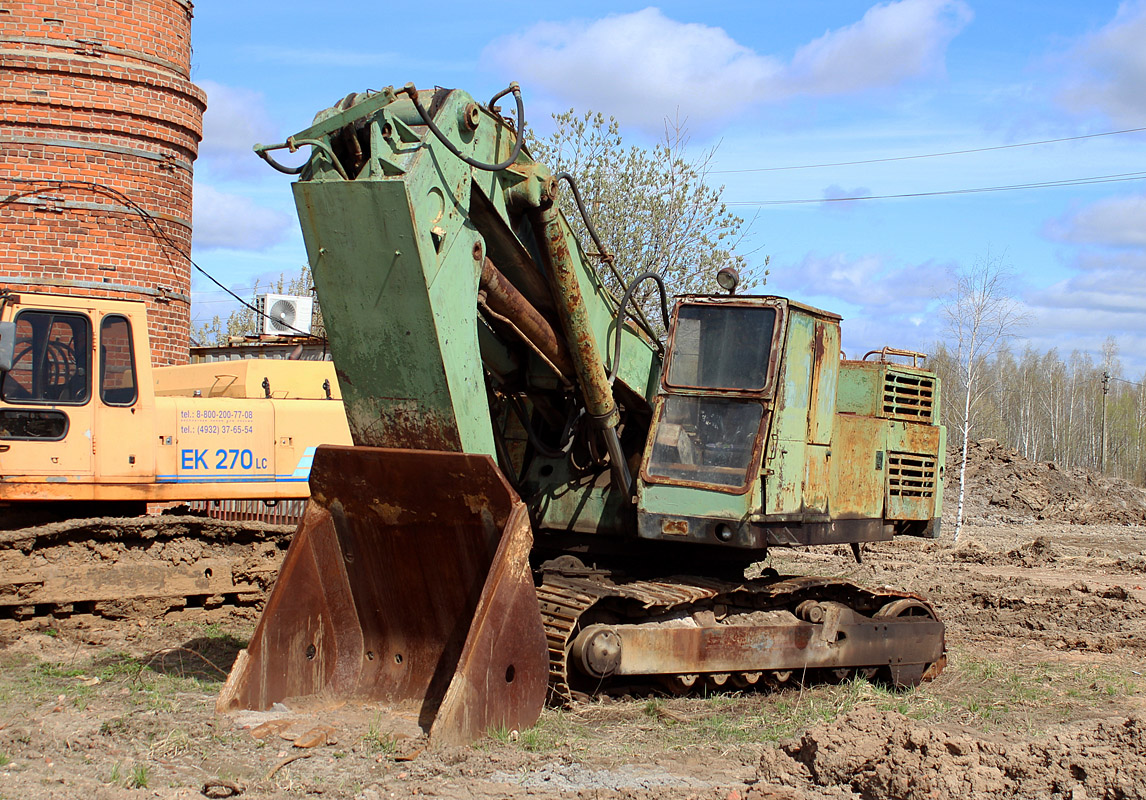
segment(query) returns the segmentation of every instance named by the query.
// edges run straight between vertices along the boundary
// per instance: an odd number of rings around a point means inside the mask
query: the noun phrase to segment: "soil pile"
[[[1146,491],[1122,479],[1106,477],[1080,469],[1065,470],[1052,462],[1033,462],[991,438],[969,444],[966,478],[965,518],[982,520],[995,519],[1016,523],[1031,519],[1078,524],[1146,524]],[[944,501],[945,511],[953,515],[958,504],[959,448],[953,448],[948,452]]]
[[[1086,721],[1058,727],[1050,736],[1028,739],[938,728],[905,717],[868,708],[854,711],[832,723],[821,724],[776,749],[763,752],[758,774],[762,784],[778,784],[821,797],[828,788],[830,796],[916,800],[986,800],[990,798],[1056,797],[1077,800],[1084,798],[1123,798],[1131,800],[1146,799],[1146,717],[1135,715]]]

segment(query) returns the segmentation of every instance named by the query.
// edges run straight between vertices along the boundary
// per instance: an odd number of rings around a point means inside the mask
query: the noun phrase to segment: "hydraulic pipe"
[[[589,416],[602,432],[609,452],[614,479],[620,490],[631,493],[631,479],[616,429],[620,418],[577,277],[576,266],[569,249],[562,218],[556,204],[557,182],[551,179],[546,187],[547,203],[532,213],[532,222],[537,240],[542,244],[542,251],[556,304]]]
[[[574,368],[567,351],[551,325],[506,277],[497,268],[489,258],[484,258],[479,286],[486,292],[487,303],[492,310],[510,320],[564,376],[571,377],[574,373]]]

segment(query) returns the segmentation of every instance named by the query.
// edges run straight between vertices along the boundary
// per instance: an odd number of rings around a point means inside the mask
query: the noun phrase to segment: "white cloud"
[[[880,256],[870,255],[853,258],[838,253],[827,256],[808,254],[800,263],[789,270],[777,267],[773,270],[775,274],[784,275],[784,284],[800,290],[801,294],[830,295],[877,313],[904,317],[919,312],[947,290],[950,284],[950,269],[932,261],[901,267],[890,267]]]
[[[873,6],[854,24],[825,34],[797,51],[788,70],[792,90],[817,95],[840,94],[896,84],[908,78],[942,71],[946,46],[972,19],[971,9],[960,0],[901,0]]]
[[[1032,307],[1076,311],[1084,318],[1089,318],[1088,327],[1094,327],[1094,320],[1101,315],[1129,315],[1138,329],[1146,330],[1146,257],[1126,261],[1112,260],[1103,264],[1100,256],[1093,254],[1086,269],[1048,287],[1030,294],[1028,299]]]
[[[265,109],[263,95],[259,92],[241,88],[227,86],[205,79],[198,84],[207,94],[208,98],[203,123],[203,140],[200,147],[200,159],[209,163],[212,168],[222,174],[238,176],[247,176],[265,171],[266,167],[251,151],[255,143],[273,143],[277,136],[276,129]]]
[[[733,113],[751,101],[750,89],[782,69],[779,61],[759,55],[734,41],[723,29],[695,23],[682,23],[665,17],[658,8],[648,8],[634,13],[613,15],[598,20],[561,23],[544,22],[489,44],[482,58],[509,72],[525,72],[519,78],[524,85],[536,84],[575,105],[605,109],[620,115],[626,106],[635,122],[659,128],[666,116],[673,116],[677,109],[694,123],[721,112]]]
[[[282,241],[293,224],[293,220],[286,214],[259,206],[247,197],[221,192],[207,185],[197,183],[194,188],[193,213],[194,217],[193,240],[194,247],[203,249],[222,248],[245,250],[260,250],[268,248]]]
[[[891,86],[941,70],[946,46],[971,18],[971,12],[963,0],[899,0],[874,6],[856,23],[827,33],[799,49],[790,63],[740,44],[722,28],[673,20],[654,7],[595,20],[541,23],[490,43],[482,60],[522,81],[538,86],[570,104],[603,110],[649,129],[659,130],[666,117],[682,116],[696,129],[760,103],[780,101],[798,95],[817,96],[850,93]]]
[[[1077,112],[1097,110],[1119,125],[1132,126],[1146,125],[1146,1],[1121,3],[1113,21],[1098,31],[1083,38],[1068,56],[1068,63],[1080,72],[1068,83],[1059,98],[1067,108]]]
[[[1046,231],[1051,237],[1067,241],[1122,247],[1146,247],[1146,195],[1130,195],[1103,199],[1086,207],[1069,217],[1049,224]]]
[[[1055,347],[1064,353],[1079,349],[1100,357],[1102,343],[1112,335],[1120,345],[1123,364],[1134,374],[1141,374],[1146,367],[1146,284],[1146,250],[1104,250],[1095,248],[1079,253],[1075,262],[1076,272],[1066,279],[1027,295],[1027,307],[1031,313],[1031,321],[1023,333],[1039,350]]]

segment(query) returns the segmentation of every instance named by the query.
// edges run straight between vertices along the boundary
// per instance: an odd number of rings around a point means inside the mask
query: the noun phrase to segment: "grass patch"
[[[861,706],[899,714],[923,722],[963,724],[974,728],[1012,730],[1034,735],[1059,722],[1100,711],[1107,713],[1120,698],[1146,693],[1146,678],[1093,666],[1040,662],[1027,664],[983,657],[977,653],[956,651],[940,679],[903,691],[857,676],[835,684],[793,685],[780,691],[740,692],[678,698],[657,696],[583,704],[571,710],[546,710],[535,727],[521,733],[514,742],[509,731],[495,729],[488,734],[493,741],[535,752],[563,749],[575,752],[611,751],[636,755],[653,750],[684,751],[707,747],[721,749],[756,743],[771,744],[792,738],[817,724],[828,723]]]
[[[376,718],[362,738],[362,742],[367,753],[374,755],[380,754],[391,755],[397,751],[397,739],[393,733],[382,731],[380,727],[380,718]]]
[[[136,765],[132,770],[131,774],[128,779],[126,784],[127,788],[147,788],[149,781],[149,768],[145,765]]]

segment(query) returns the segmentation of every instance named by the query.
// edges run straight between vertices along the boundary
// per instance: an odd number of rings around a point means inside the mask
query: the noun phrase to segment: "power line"
[[[1118,381],[1124,383],[1140,388],[1146,388],[1146,384],[1139,383],[1114,376],[1110,376],[1110,380]]]
[[[829,163],[722,170],[712,170],[707,174],[731,174],[799,170],[893,162],[967,154],[1034,146],[1141,132],[1146,131],[1146,127],[1121,130],[1019,143],[942,152]]]
[[[70,181],[54,179],[36,179],[6,178],[13,183],[22,184],[47,184],[41,187],[14,193],[6,197],[0,198],[0,205],[6,205],[22,198],[39,196],[54,190],[79,189],[102,195],[117,200],[142,218],[146,227],[152,236],[182,257],[187,259],[192,266],[218,287],[257,315],[269,319],[302,335],[309,336],[313,335],[280,320],[276,320],[246,301],[236,293],[227,287],[195,262],[188,253],[184,253],[179,244],[173,240],[153,216],[133,199],[119,190],[101,183],[86,181]],[[174,268],[170,255],[165,253]]]
[[[808,204],[835,202],[914,198],[993,192],[1009,191],[1067,186],[1076,186],[1141,180],[1146,179],[1146,172],[1134,172],[1109,175],[999,186],[881,195],[870,195],[806,199],[751,201],[727,201],[726,206],[762,206]]]

